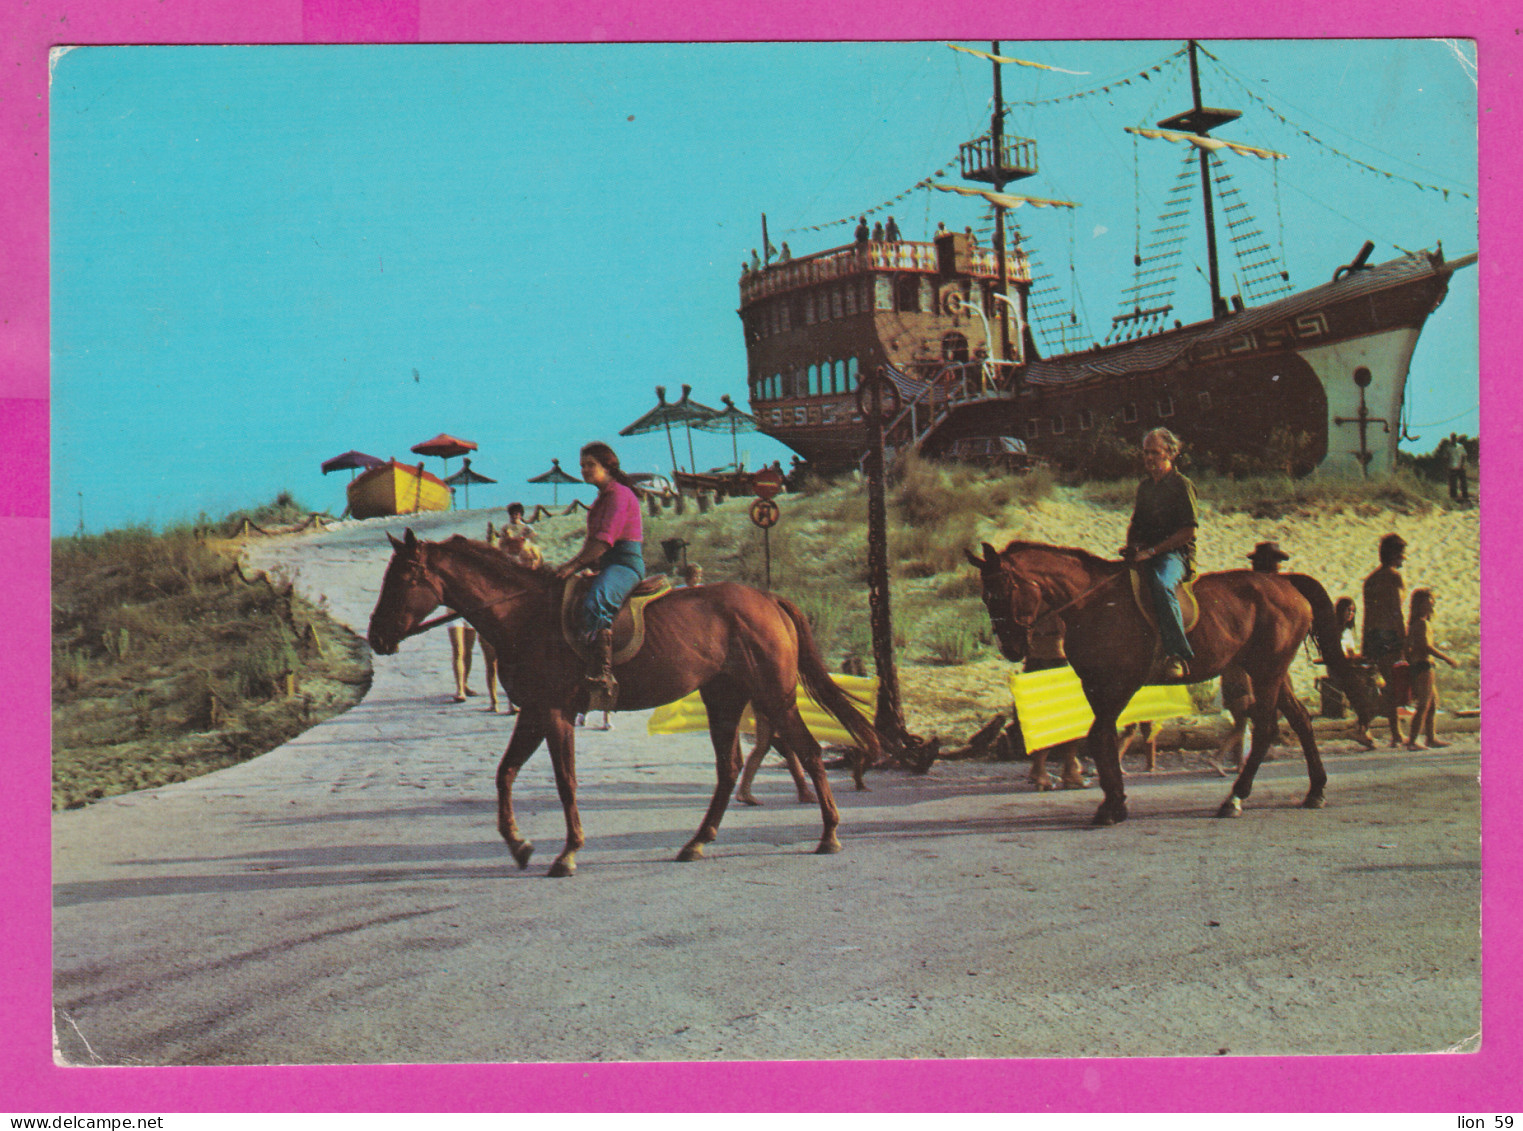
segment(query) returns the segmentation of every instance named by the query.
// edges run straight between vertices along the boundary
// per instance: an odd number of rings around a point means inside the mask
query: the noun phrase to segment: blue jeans
[[[641,543],[622,540],[605,552],[595,567],[599,571],[582,600],[581,619],[585,642],[594,642],[597,632],[611,627],[616,615],[631,591],[645,575]]]
[[[1185,557],[1182,551],[1172,551],[1158,555],[1141,565],[1151,591],[1164,653],[1184,659],[1193,658],[1193,651],[1186,638],[1182,623],[1182,616],[1175,589],[1188,572]]]

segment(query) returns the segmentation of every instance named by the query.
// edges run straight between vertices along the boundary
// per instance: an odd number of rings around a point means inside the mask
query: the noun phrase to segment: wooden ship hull
[[[1242,465],[1351,474],[1382,473],[1395,467],[1410,360],[1426,320],[1444,299],[1452,272],[1477,261],[1474,254],[1446,262],[1440,248],[1369,266],[1369,243],[1347,264],[1328,263],[1329,282],[1293,293],[1282,269],[1248,279],[1265,298],[1253,306],[1221,292],[1206,148],[1228,144],[1268,159],[1284,155],[1203,136],[1239,113],[1201,105],[1194,40],[1188,44],[1194,107],[1158,124],[1168,138],[1198,142],[1212,317],[1187,325],[1172,320],[1173,302],[1139,253],[1137,282],[1112,326],[1111,343],[1042,358],[1032,326],[1032,267],[1019,235],[1006,239],[1005,211],[1019,204],[1069,209],[1073,203],[1008,195],[1004,185],[1036,174],[1036,141],[1004,136],[998,44],[990,132],[960,147],[963,178],[990,184],[993,190],[931,186],[987,199],[995,215],[993,249],[980,247],[972,232],[939,232],[932,242],[872,239],[743,271],[739,309],[747,348],[750,407],[761,428],[825,474],[861,465],[869,438],[857,396],[862,381],[880,375],[891,385],[887,443],[897,451],[911,446],[934,458],[973,436],[1014,437],[1037,459],[1068,467],[1096,466],[1096,452],[1134,450],[1147,430],[1164,425],[1183,437],[1197,463],[1230,471]],[[1189,204],[1178,194],[1156,247],[1176,247]],[[1224,222],[1235,244],[1243,221],[1228,213]],[[1272,256],[1250,266],[1279,265]]]
[[[361,519],[407,514],[422,511],[445,511],[451,509],[451,489],[439,479],[423,470],[421,464],[414,467],[394,460],[372,469],[357,477],[348,485],[347,492],[350,516]]]
[[[990,307],[992,253],[967,248],[968,236],[953,233],[932,244],[851,246],[769,268],[743,282],[741,316],[746,323],[752,410],[763,432],[785,443],[822,472],[857,466],[869,440],[855,396],[863,374],[884,372],[894,381],[900,404],[887,439],[896,448],[911,444],[934,458],[968,435],[1009,435],[1023,440],[1032,454],[1069,467],[1083,462],[1103,430],[1132,445],[1151,427],[1164,426],[1188,437],[1195,456],[1228,465],[1234,453],[1263,458],[1275,443],[1286,444],[1293,471],[1384,472],[1394,467],[1409,363],[1425,321],[1444,298],[1452,271],[1476,261],[1474,255],[1446,262],[1440,252],[1422,252],[1340,274],[1334,281],[1267,304],[1108,346],[1038,359],[1018,307],[1011,311],[1009,332],[1030,359],[994,375],[972,357],[990,354],[990,327],[972,310]],[[1011,299],[1020,303],[1030,274],[1018,257],[1009,275]],[[810,321],[818,308],[840,316]],[[916,265],[885,269],[888,259]]]

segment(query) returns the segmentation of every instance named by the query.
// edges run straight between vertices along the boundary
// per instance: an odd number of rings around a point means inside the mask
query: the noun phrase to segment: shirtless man
[[[1392,693],[1392,677],[1395,663],[1402,658],[1406,635],[1404,608],[1405,587],[1400,568],[1404,563],[1405,540],[1393,533],[1382,537],[1379,546],[1380,566],[1367,577],[1363,584],[1364,613],[1362,651],[1365,660],[1372,662],[1386,683],[1383,704],[1389,721],[1393,746],[1399,747],[1402,742],[1397,703]]]

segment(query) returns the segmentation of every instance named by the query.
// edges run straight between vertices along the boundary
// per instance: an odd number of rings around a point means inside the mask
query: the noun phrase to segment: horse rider
[[[1179,439],[1167,428],[1156,428],[1147,433],[1141,445],[1146,477],[1140,482],[1122,556],[1143,574],[1151,592],[1165,658],[1160,676],[1165,680],[1185,680],[1193,651],[1185,635],[1176,589],[1179,582],[1192,574],[1198,516],[1195,487],[1173,466],[1181,447]]]
[[[592,442],[581,448],[580,467],[584,481],[598,488],[599,494],[587,514],[587,541],[575,557],[555,571],[557,578],[564,580],[586,567],[596,574],[581,603],[579,625],[582,641],[594,648],[586,679],[591,696],[588,709],[614,709],[619,688],[612,672],[612,624],[624,600],[645,575],[642,542],[643,537],[641,505],[630,481],[620,467],[618,457],[606,443]]]

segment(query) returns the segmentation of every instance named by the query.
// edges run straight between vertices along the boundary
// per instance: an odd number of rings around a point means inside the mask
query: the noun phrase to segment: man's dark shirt
[[[1128,545],[1153,546],[1186,527],[1193,528],[1198,526],[1196,495],[1193,483],[1175,469],[1158,482],[1148,476],[1139,483],[1133,517],[1128,529],[1127,540]],[[1196,544],[1193,534],[1181,549],[1188,569],[1193,573]]]

